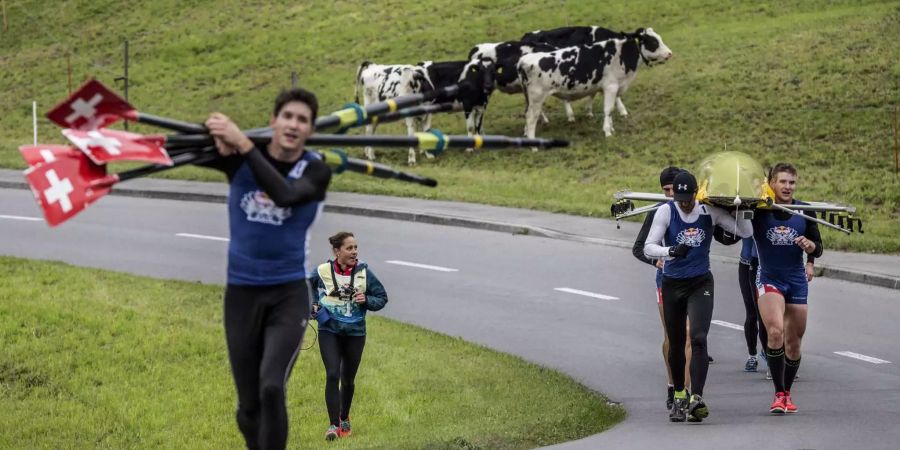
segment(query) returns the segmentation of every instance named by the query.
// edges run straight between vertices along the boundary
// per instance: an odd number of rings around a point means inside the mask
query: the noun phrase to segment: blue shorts
[[[808,283],[804,276],[802,279],[796,278],[792,280],[784,280],[764,275],[760,269],[757,273],[757,279],[756,284],[759,298],[766,293],[776,293],[784,297],[786,304],[807,304],[808,290]]]

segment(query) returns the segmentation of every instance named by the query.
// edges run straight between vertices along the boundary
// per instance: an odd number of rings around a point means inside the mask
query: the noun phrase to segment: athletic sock
[[[684,389],[680,390],[676,390],[674,396],[677,399],[687,399],[687,391]]]
[[[790,359],[785,356],[785,362],[784,383],[785,391],[790,391],[794,380],[799,368],[801,360],[801,357],[799,357],[795,360]]]
[[[768,365],[771,373],[776,392],[781,392],[785,391],[785,356],[784,347],[777,349],[772,349],[767,346],[766,351]]]

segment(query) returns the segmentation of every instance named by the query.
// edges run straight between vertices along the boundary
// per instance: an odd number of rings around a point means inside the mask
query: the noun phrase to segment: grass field
[[[226,353],[221,314],[222,287],[183,282],[156,280],[59,264],[0,257],[0,341],[0,449],[212,449],[241,448],[241,440],[234,418],[235,394]],[[608,406],[604,398],[556,372],[463,341],[372,315],[364,359],[359,372],[353,412],[354,435],[326,448],[491,449],[531,448],[597,433],[620,421],[625,415],[621,408]],[[316,347],[301,353],[288,387],[292,448],[325,448],[322,437],[328,422],[324,404],[324,369]]]
[[[900,1],[825,1],[723,2],[714,0],[598,2],[569,0],[522,1],[357,1],[261,2],[153,0],[139,3],[93,0],[58,2],[6,0],[7,28],[0,37],[0,167],[23,168],[16,147],[31,140],[31,100],[37,100],[43,112],[67,95],[67,54],[71,61],[74,86],[91,75],[112,86],[122,70],[122,37],[128,37],[131,50],[131,101],[143,111],[199,122],[212,110],[222,110],[247,128],[264,124],[275,92],[290,83],[291,71],[297,71],[302,84],[318,92],[325,112],[352,100],[355,69],[362,60],[391,63],[462,59],[473,44],[519,38],[525,31],[588,23],[626,30],[652,25],[675,54],[673,61],[658,67],[642,69],[624,100],[631,114],[629,118],[614,117],[616,135],[603,139],[600,116],[591,120],[583,115],[583,102],[576,103],[577,123],[567,124],[560,101],[547,102],[551,124],[539,126],[538,135],[572,139],[572,148],[550,152],[511,151],[468,154],[447,152],[435,161],[422,158],[417,171],[440,180],[436,190],[348,175],[337,177],[334,186],[338,190],[477,202],[606,217],[612,193],[620,189],[655,190],[658,170],[669,163],[690,168],[708,154],[725,148],[747,152],[768,166],[782,160],[794,162],[801,171],[799,198],[848,202],[860,208],[867,233],[847,237],[829,231],[824,234],[827,248],[900,253],[900,237],[895,231],[900,215],[900,180],[894,170],[892,111],[900,102]],[[524,124],[522,96],[495,95],[484,120],[487,133],[521,135]],[[465,133],[462,115],[438,117],[434,125],[447,133]],[[396,165],[405,164],[405,150],[380,150],[381,160]],[[167,175],[208,180],[213,173],[190,167]],[[44,121],[40,130],[41,142],[62,142],[58,130]],[[400,125],[382,127],[382,132],[404,132]]]

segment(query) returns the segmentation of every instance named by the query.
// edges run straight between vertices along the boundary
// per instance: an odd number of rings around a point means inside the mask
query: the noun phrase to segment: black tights
[[[666,331],[670,342],[668,359],[672,374],[675,390],[679,391],[684,389],[684,380],[686,329],[686,319],[690,318],[692,354],[690,370],[693,394],[702,395],[709,364],[707,346],[707,337],[712,316],[714,301],[714,281],[711,272],[698,277],[683,279],[675,279],[664,276],[661,285]]]
[[[326,370],[325,401],[331,425],[339,425],[340,420],[348,420],[355,388],[354,380],[360,364],[365,342],[365,336],[350,336],[340,335],[321,329],[318,337],[320,352]]]
[[[768,339],[766,329],[759,314],[757,302],[756,276],[758,268],[758,259],[754,258],[749,265],[740,263],[738,267],[739,283],[744,303],[746,315],[745,314],[744,331],[749,355],[757,355],[756,338],[758,337],[763,349],[765,349],[768,343]]]
[[[285,449],[288,433],[288,420],[285,399],[286,384],[299,350],[310,312],[310,291],[306,279],[275,286],[244,286],[228,285],[225,292],[224,323],[229,356],[238,396],[237,422],[249,450]]]

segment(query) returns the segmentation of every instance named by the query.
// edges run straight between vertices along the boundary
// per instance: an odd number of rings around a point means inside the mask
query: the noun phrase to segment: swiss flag
[[[166,140],[164,136],[147,136],[115,130],[101,129],[86,131],[71,129],[66,129],[62,132],[71,142],[88,156],[95,164],[102,165],[111,161],[126,160],[135,160],[172,166],[173,163],[163,146]]]
[[[106,175],[105,167],[94,165],[82,152],[58,152],[52,161],[40,163],[25,170],[24,174],[49,226],[55,226],[76,215],[88,205],[109,192],[113,183],[117,180],[116,175]]]
[[[76,155],[82,153],[77,149],[67,145],[25,145],[18,148],[29,167],[45,163],[52,162],[60,157]]]
[[[97,80],[91,79],[79,88],[75,93],[52,109],[47,115],[50,120],[64,128],[69,128],[81,130],[90,130],[105,127],[119,120],[123,117],[134,114],[137,110],[124,100]]]

